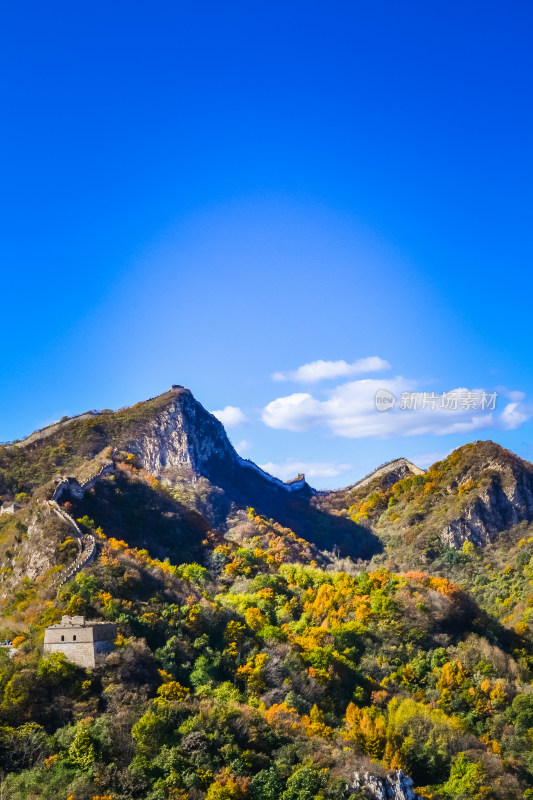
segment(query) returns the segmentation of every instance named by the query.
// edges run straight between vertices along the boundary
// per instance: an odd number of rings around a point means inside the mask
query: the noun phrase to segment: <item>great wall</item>
[[[61,481],[56,487],[51,500],[58,502],[65,492],[78,499],[82,499],[86,491],[92,488],[99,478],[106,474],[110,474],[114,472],[114,465],[112,461],[108,461],[99,468],[99,470],[84,482],[81,485],[76,478],[68,477],[63,477]]]
[[[84,534],[73,517],[57,501],[66,493],[78,499],[82,499],[86,491],[92,488],[98,479],[107,474],[111,474],[115,471],[113,462],[107,462],[101,466],[99,470],[82,484],[72,477],[64,477],[56,487],[52,498],[43,502],[47,507],[74,530],[79,550],[78,557],[65,573],[61,573],[54,584],[58,589],[77,574],[80,570],[92,563],[97,554],[98,545],[96,537],[91,534]]]
[[[27,437],[19,441],[2,443],[5,447],[26,447],[36,442],[47,438],[71,423],[77,421],[81,421],[92,418],[96,416],[100,416],[103,412],[92,410],[78,415],[66,418],[35,431]]]

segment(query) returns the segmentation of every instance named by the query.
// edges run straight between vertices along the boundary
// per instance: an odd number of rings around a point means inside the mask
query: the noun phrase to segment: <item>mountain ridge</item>
[[[7,747],[0,748],[0,769],[7,773],[13,800],[62,796],[85,800],[104,795],[120,800],[287,800],[433,797],[437,800],[527,800],[533,779],[531,751],[533,655],[533,581],[532,466],[490,441],[467,444],[425,471],[399,457],[344,490],[316,493],[300,479],[292,490],[239,458],[219,421],[181,388],[127,409],[72,420],[24,447],[0,447],[0,495],[11,502],[0,518],[0,639],[15,643],[9,654],[0,653],[0,720]],[[43,630],[66,615],[114,622],[119,633],[114,651],[89,673],[69,663],[62,653],[43,654]],[[444,534],[449,524],[469,525],[480,502],[492,527],[478,542],[469,527],[450,545]]]
[[[355,553],[360,541],[361,551],[370,554],[379,550],[378,539],[396,535],[407,541],[424,541],[423,551],[428,550],[428,537],[437,536],[444,545],[460,548],[465,540],[483,546],[509,527],[533,519],[533,466],[493,442],[475,442],[459,448],[446,458],[424,471],[403,457],[391,460],[347,488],[317,492],[301,476],[285,483],[237,453],[220,421],[200,404],[188,389],[175,383],[167,392],[118,411],[86,412],[35,432],[18,444],[0,447],[0,496],[8,503],[20,496],[44,493],[47,497],[58,482],[57,473],[71,477],[70,492],[75,496],[78,477],[80,485],[108,461],[131,459],[138,467],[169,486],[195,486],[201,478],[225,494],[216,519],[225,520],[233,505],[242,508],[253,507],[312,538],[320,528],[336,526],[342,548]],[[326,546],[323,533],[318,538],[322,550]],[[330,549],[338,544],[331,538]]]

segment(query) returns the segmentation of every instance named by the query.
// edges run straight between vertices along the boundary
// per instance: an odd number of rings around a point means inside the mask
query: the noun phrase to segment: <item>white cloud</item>
[[[532,414],[532,409],[519,402],[510,402],[504,409],[500,418],[502,423],[502,427],[508,430],[513,430],[518,428],[530,418]]]
[[[313,383],[329,379],[347,378],[359,374],[390,369],[390,364],[386,361],[377,356],[372,356],[350,363],[343,360],[333,361],[319,360],[303,365],[292,371],[274,373],[271,378],[275,381],[289,381],[305,383]]]
[[[324,419],[323,404],[307,393],[295,393],[288,396],[279,398],[269,403],[264,409],[262,418],[266,425],[273,428],[295,431],[303,431],[320,424]]]
[[[261,469],[279,478],[284,481],[289,480],[302,473],[306,475],[306,479],[329,478],[335,477],[351,469],[352,464],[336,464],[332,462],[308,462],[289,459],[282,463],[269,462],[265,464],[260,465]]]
[[[326,392],[327,399],[321,400],[308,393],[296,393],[275,399],[264,408],[262,416],[263,422],[269,427],[294,431],[305,431],[315,427],[324,427],[337,436],[348,438],[386,438],[419,435],[444,435],[454,433],[465,433],[483,429],[513,429],[519,427],[533,415],[533,409],[520,401],[507,403],[500,413],[498,406],[502,398],[497,399],[496,408],[492,411],[470,410],[459,406],[456,410],[448,408],[440,408],[438,401],[434,409],[430,406],[413,410],[402,410],[398,404],[403,392],[411,393],[417,389],[417,382],[401,377],[388,380],[366,379],[344,383]],[[387,411],[376,411],[375,396],[379,389],[387,390],[397,398],[395,406]],[[461,393],[469,391],[481,393],[480,389],[458,388],[450,391]]]
[[[246,452],[248,452],[251,448],[251,442],[245,439],[243,439],[234,445],[236,451],[241,455]]]
[[[211,412],[226,428],[236,427],[247,422],[247,418],[239,407],[229,405],[220,410],[215,410]]]

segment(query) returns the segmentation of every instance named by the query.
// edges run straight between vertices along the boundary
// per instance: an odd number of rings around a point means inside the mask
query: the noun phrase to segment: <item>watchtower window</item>
[[[76,635],[73,635],[73,641],[76,641]]]
[[[61,635],[61,641],[64,641],[65,638],[64,635]]]

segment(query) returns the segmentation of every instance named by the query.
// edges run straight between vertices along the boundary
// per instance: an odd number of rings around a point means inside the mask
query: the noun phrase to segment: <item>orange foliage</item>
[[[268,724],[286,733],[301,733],[305,731],[301,717],[294,708],[288,706],[286,702],[279,704],[273,704],[265,713],[265,718]]]

